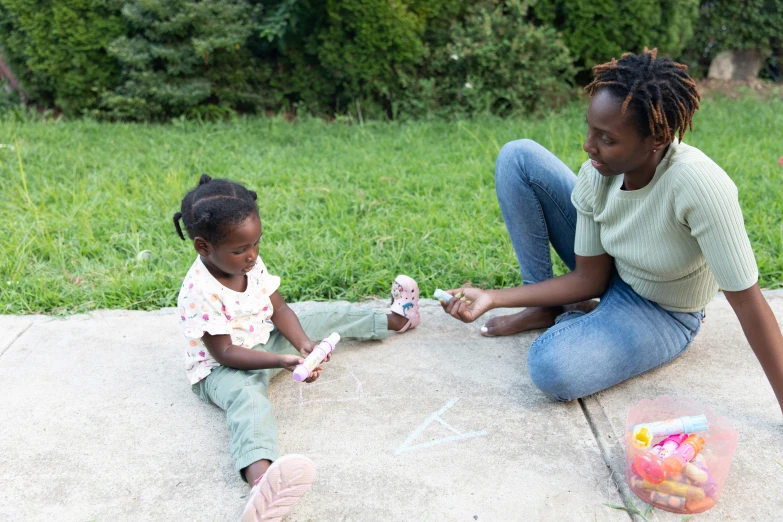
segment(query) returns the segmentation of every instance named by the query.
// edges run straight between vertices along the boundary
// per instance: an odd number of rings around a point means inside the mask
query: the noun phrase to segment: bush
[[[123,78],[118,88],[105,90],[102,97],[102,112],[104,116],[122,119],[152,120],[184,115],[198,116],[207,115],[219,116],[235,110],[252,111],[275,104],[267,85],[270,72],[268,66],[253,54],[251,47],[258,44],[256,29],[258,9],[245,0],[130,0],[121,11],[129,27],[128,35],[120,37],[111,44],[109,50],[123,68]]]
[[[613,57],[618,58],[625,52],[640,52],[644,46],[657,47],[662,54],[675,57],[679,56],[693,33],[699,0],[543,0],[535,6],[534,17],[541,22],[554,26],[563,36],[565,43],[575,58],[575,62],[582,72],[580,79],[586,80],[593,65],[608,61]]]
[[[399,1],[379,0],[326,0],[327,12],[326,25],[319,35],[318,58],[322,66],[329,71],[341,91],[342,97],[337,104],[345,106],[354,98],[377,98],[390,113],[389,98],[398,86],[398,74],[412,74],[425,55],[425,48],[422,39],[426,20],[409,9],[409,5]]]
[[[121,0],[0,0],[0,44],[3,53],[32,103],[49,107],[56,107],[67,115],[78,115],[98,105],[100,90],[115,86],[119,76],[118,63],[106,53],[109,43],[125,32],[125,24],[120,15]]]
[[[290,0],[282,5],[286,8],[285,24],[266,23],[278,28],[273,57],[275,74],[272,83],[292,106],[304,107],[318,114],[332,114],[355,109],[355,102],[362,102],[362,110],[374,116],[382,117],[391,116],[391,103],[402,87],[404,76],[413,74],[429,52],[423,40],[428,21],[441,11],[440,7],[449,4],[457,4],[456,0],[438,0],[429,2],[422,0],[332,0],[324,1]]]
[[[506,116],[530,112],[556,106],[570,95],[574,71],[569,51],[551,27],[537,27],[527,21],[529,4],[521,0],[501,0],[497,1],[484,1],[471,7],[463,21],[452,24],[448,43],[433,50],[430,65],[421,76],[410,80],[407,96],[397,104],[396,112],[403,116],[418,116],[431,112],[454,115],[491,114]]]
[[[763,60],[773,59],[767,63],[767,76],[780,77],[780,65],[775,62],[774,55],[783,53],[783,0],[745,0],[741,2],[729,0],[711,0],[702,3],[694,36],[689,46],[688,61],[699,71],[705,74],[710,62],[718,52],[726,50],[738,50],[761,49]]]

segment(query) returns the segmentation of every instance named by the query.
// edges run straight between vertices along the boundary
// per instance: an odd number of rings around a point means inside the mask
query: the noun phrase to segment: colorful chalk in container
[[[640,449],[645,449],[649,448],[654,438],[664,436],[682,433],[692,433],[708,430],[707,419],[705,415],[699,415],[697,416],[686,416],[674,419],[656,422],[639,424],[635,426],[632,431],[632,440],[634,445]]]
[[[659,492],[664,494],[678,496],[690,500],[700,500],[704,498],[705,494],[703,489],[685,484],[667,480],[661,482],[657,484],[651,483],[638,477],[632,477],[631,485],[636,488],[642,488]]]
[[[717,416],[707,408],[688,399],[663,396],[652,399],[645,399],[629,409],[626,424],[625,446],[626,450],[626,463],[625,476],[632,491],[644,501],[662,510],[683,514],[695,514],[711,509],[719,502],[721,489],[737,444],[737,435],[728,419]],[[707,443],[706,438],[717,443]],[[707,454],[702,456],[703,450],[707,450]]]
[[[340,339],[340,335],[335,332],[330,335],[319,343],[306,358],[302,364],[296,366],[293,372],[293,379],[298,382],[302,382],[308,378],[313,370],[333,351],[337,343]]]
[[[702,437],[692,434],[673,452],[669,456],[664,459],[664,468],[667,476],[671,476],[682,472],[688,462],[698,455],[703,448],[705,441]]]
[[[657,444],[649,451],[638,454],[633,461],[633,468],[634,472],[649,482],[654,483],[659,483],[666,478],[666,470],[664,464],[664,459],[674,453],[687,438],[687,434],[676,434],[667,437]]]

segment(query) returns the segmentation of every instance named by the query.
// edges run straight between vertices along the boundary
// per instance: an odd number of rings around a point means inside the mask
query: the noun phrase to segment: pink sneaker
[[[420,324],[419,303],[419,289],[415,280],[405,275],[398,275],[392,285],[392,296],[391,311],[408,319],[408,321],[404,327],[397,332],[402,333],[410,328],[414,328]]]
[[[315,479],[316,471],[314,463],[304,455],[285,455],[273,462],[258,482],[251,490],[248,502],[241,518],[241,522],[276,522],[281,520],[288,512],[295,502],[301,498],[308,490]]]

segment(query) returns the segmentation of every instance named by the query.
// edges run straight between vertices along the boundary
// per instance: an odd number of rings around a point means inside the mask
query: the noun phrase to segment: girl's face
[[[656,156],[652,149],[661,150],[666,144],[652,136],[642,137],[629,110],[622,114],[622,106],[623,100],[616,97],[606,89],[599,91],[592,97],[586,114],[587,132],[583,148],[590,158],[593,166],[602,176],[613,176],[624,174],[632,176],[639,172],[648,173],[650,169],[654,172],[657,165]]]
[[[215,269],[220,272],[214,276],[238,276],[243,275],[250,271],[254,266],[258,257],[260,240],[262,235],[262,228],[259,216],[253,213],[242,222],[232,228],[228,234],[216,245],[210,243],[199,237],[194,240],[194,245],[197,251],[202,257],[211,272]]]

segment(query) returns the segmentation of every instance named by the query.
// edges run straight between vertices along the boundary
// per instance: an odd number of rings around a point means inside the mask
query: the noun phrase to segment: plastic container
[[[645,399],[629,409],[626,421],[625,443],[626,451],[626,479],[630,487],[640,499],[660,509],[681,514],[692,514],[707,511],[719,502],[721,493],[729,471],[739,437],[728,419],[717,415],[710,409],[690,399],[660,396],[651,400]],[[705,414],[709,429],[693,433],[704,439],[704,446],[694,460],[686,465],[682,473],[666,477],[660,483],[654,484],[641,478],[633,468],[635,459],[641,454],[645,459],[650,450],[640,449],[634,442],[633,429],[636,425]],[[667,437],[658,435],[651,443],[655,445]]]

